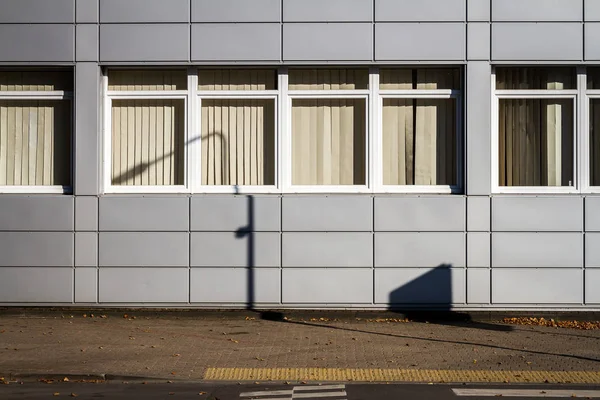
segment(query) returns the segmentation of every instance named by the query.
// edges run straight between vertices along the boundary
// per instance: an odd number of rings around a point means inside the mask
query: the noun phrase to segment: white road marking
[[[297,393],[293,393],[292,397],[293,399],[302,398],[312,398],[333,397],[344,397],[347,395],[345,391],[341,391],[337,392],[313,392]]]
[[[311,399],[336,397],[339,400],[346,400],[345,398],[347,394],[345,390],[345,385],[340,385],[305,386],[295,386],[290,390],[257,391],[240,393],[240,397],[245,398],[259,398],[263,400],[282,400],[305,399]],[[274,396],[287,396],[285,397],[272,397]]]
[[[294,391],[300,391],[321,390],[326,390],[341,389],[345,389],[345,385],[341,384],[342,385],[332,385],[312,386],[298,386],[293,388]]]
[[[250,397],[267,396],[286,395],[290,395],[290,397],[293,393],[293,390],[280,390],[278,391],[264,391],[250,392],[242,393],[241,392],[240,397]]]
[[[473,396],[492,397],[496,396],[509,397],[571,397],[594,398],[600,398],[600,390],[566,390],[562,389],[558,390],[546,389],[452,389],[456,396]]]

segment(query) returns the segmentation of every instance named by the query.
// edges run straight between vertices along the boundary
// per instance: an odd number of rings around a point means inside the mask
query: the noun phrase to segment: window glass
[[[590,102],[589,112],[590,124],[589,128],[590,132],[589,150],[590,158],[590,186],[600,186],[600,99],[591,99]]]
[[[596,90],[600,89],[600,68],[596,67],[591,67],[587,68],[587,89],[594,90]]]
[[[383,124],[382,129],[383,139],[383,185],[457,185],[456,150],[456,101],[452,99],[405,99],[385,98],[383,102]]]
[[[398,69],[380,69],[380,89],[385,90],[410,90],[414,89],[423,90],[460,89],[460,68],[421,68],[417,69],[403,68]]]
[[[143,99],[139,100],[112,100],[112,184],[124,186],[145,186],[184,185],[185,109],[183,100],[168,100],[162,99],[150,100]]]
[[[313,99],[299,100],[292,100],[292,185],[366,185],[366,105],[364,99]]]
[[[240,90],[248,91],[267,90],[277,90],[277,75],[275,70],[269,69],[201,69],[198,73],[198,89],[202,91],[225,90],[229,91]]]
[[[560,90],[577,89],[576,72],[574,68],[564,67],[539,68],[535,67],[528,67],[524,68],[518,67],[498,67],[496,70],[496,89],[501,90]]]
[[[202,126],[201,130],[202,150],[202,185],[275,185],[275,107],[274,100],[268,99],[240,99],[212,100],[202,99]]]
[[[574,174],[574,119],[573,99],[500,99],[499,104],[499,186],[573,186]]]
[[[0,72],[0,92],[7,91],[73,91],[73,74],[69,71],[16,71],[4,70]]]
[[[108,74],[108,90],[115,91],[158,91],[187,90],[187,72],[184,70],[150,70],[110,70]]]
[[[70,186],[71,146],[71,115],[70,102],[64,100],[54,101],[36,100],[0,100],[0,186],[49,186],[53,185]]]
[[[355,90],[368,89],[369,73],[368,69],[293,69],[288,72],[289,86],[289,90]]]

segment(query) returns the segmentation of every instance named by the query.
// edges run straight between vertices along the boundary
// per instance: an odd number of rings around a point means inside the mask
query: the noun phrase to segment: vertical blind
[[[198,74],[198,89],[202,91],[229,91],[242,90],[246,91],[267,90],[277,90],[277,75],[275,70],[269,69],[201,69]]]
[[[184,70],[109,70],[108,79],[108,90],[115,91],[158,91],[183,90],[187,90],[187,72]]]
[[[499,109],[499,186],[572,186],[574,177],[573,156],[574,139],[573,134],[573,101],[569,99],[562,100],[552,99],[500,99]]]
[[[183,100],[113,100],[112,105],[112,185],[146,185],[155,186],[184,184],[185,109]]]
[[[413,69],[404,68],[400,69],[380,69],[380,90],[409,90],[413,89],[424,90],[445,90],[452,89],[456,90],[460,89],[460,69],[454,68],[425,68]]]
[[[456,112],[455,99],[383,99],[383,124],[382,129],[383,139],[383,184],[388,185],[456,185]]]
[[[211,100],[203,99],[201,113],[202,185],[275,185],[275,106],[273,100],[263,99],[241,99]]]
[[[69,71],[60,71],[0,71],[0,91],[73,91],[73,74]]]
[[[297,185],[366,185],[366,108],[364,99],[307,99],[307,100],[292,100],[292,184]]]
[[[35,185],[42,186],[59,185],[66,186],[70,185],[71,145],[71,124],[70,101],[61,101],[20,100],[16,101],[0,101],[0,186],[30,186]]]
[[[288,71],[288,77],[289,81],[288,86],[289,90],[355,90],[368,89],[369,75],[368,69],[293,69]]]
[[[546,89],[557,90],[577,89],[576,78],[576,73],[574,68],[565,67],[559,68],[554,67],[550,68],[540,67],[541,68],[532,67],[528,68],[514,67],[497,67],[495,72],[496,74],[496,89],[501,90],[542,90]]]

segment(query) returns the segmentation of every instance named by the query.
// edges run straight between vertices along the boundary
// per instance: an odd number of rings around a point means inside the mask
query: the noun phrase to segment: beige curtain
[[[187,71],[183,70],[109,70],[108,77],[108,90],[115,91],[156,91],[183,90],[187,90]]]
[[[294,70],[289,70],[288,75],[289,85],[288,83],[289,90],[355,90],[368,89],[369,73],[367,69],[298,69]]]
[[[226,91],[241,90],[249,91],[250,90],[277,90],[277,75],[275,70],[269,69],[201,69],[198,73],[198,89],[202,91],[215,91],[222,90]]]
[[[590,140],[590,182],[591,186],[600,186],[600,99],[590,99],[590,130],[589,134]]]
[[[72,91],[73,87],[73,74],[69,71],[56,71],[0,71],[0,91]]]
[[[554,90],[571,89],[577,89],[575,68],[558,68],[554,67],[548,68],[543,68],[498,67],[496,70],[496,89],[501,90],[537,90],[550,89]]]
[[[550,99],[501,99],[499,110],[499,186],[568,186],[573,184],[573,102],[569,99],[562,100]]]
[[[453,185],[457,183],[456,158],[456,116],[455,99],[383,99],[383,124],[382,128],[383,142],[383,184],[388,185]]]
[[[421,68],[417,69],[402,68],[398,69],[380,69],[380,90],[410,90],[414,89],[423,90],[460,89],[460,69],[456,68]]]
[[[0,101],[0,185],[7,186],[58,185],[69,186],[71,181],[70,176],[71,154],[71,120],[70,103],[66,101],[54,101],[20,100],[18,101]]]
[[[184,185],[184,155],[185,109],[183,100],[164,100],[113,100],[112,105],[112,185]]]
[[[293,100],[292,105],[292,184],[297,185],[362,185],[366,184],[365,171],[366,133],[366,110],[365,101],[361,99],[344,99],[340,100],[326,99],[311,99],[309,100]]]
[[[201,137],[202,143],[202,185],[275,185],[275,106],[273,100],[252,99],[208,100],[204,99],[202,103],[201,117],[202,123]]]

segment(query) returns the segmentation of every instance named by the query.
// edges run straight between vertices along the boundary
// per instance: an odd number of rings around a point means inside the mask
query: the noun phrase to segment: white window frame
[[[581,125],[581,143],[582,141],[581,164],[582,192],[589,194],[596,194],[600,193],[600,186],[592,186],[590,178],[591,178],[590,169],[591,165],[590,146],[590,116],[590,104],[592,100],[600,100],[600,89],[587,89],[588,83],[588,78],[587,74],[580,74],[579,79],[579,84],[581,88],[583,88],[584,93],[581,97],[580,105],[582,109]]]
[[[578,103],[579,93],[579,89],[561,90],[496,90],[496,73],[494,68],[491,75],[492,100],[491,155],[491,164],[492,194],[571,194],[580,193],[580,186],[578,177],[580,173],[579,158],[579,135],[578,130],[580,115],[580,108]],[[554,99],[559,100],[571,99],[573,103],[573,186],[513,186],[511,187],[499,185],[499,102],[503,99]],[[577,81],[579,86],[580,79],[578,77]]]
[[[72,194],[73,172],[74,137],[73,98],[73,92],[67,91],[56,90],[54,91],[0,91],[0,101],[18,100],[25,101],[68,101],[70,113],[70,146],[71,150],[69,156],[70,179],[71,185],[27,185],[14,186],[0,185],[0,193],[7,194]]]
[[[108,90],[108,75],[106,72],[102,77],[104,97],[104,126],[103,133],[104,141],[103,145],[104,149],[103,166],[103,185],[104,193],[111,194],[125,193],[132,194],[177,193],[191,193],[190,180],[190,169],[188,165],[189,153],[188,146],[190,142],[188,138],[190,130],[190,109],[189,90],[141,91],[118,90],[114,91]],[[184,185],[112,185],[112,100],[184,100],[184,119],[185,123],[184,132]],[[188,86],[190,83],[190,78],[192,75],[188,73]]]
[[[376,114],[377,118],[376,139],[376,144],[377,152],[374,158],[375,182],[376,193],[396,193],[451,194],[463,194],[463,182],[463,139],[462,118],[463,114],[462,97],[462,91],[450,89],[428,89],[384,90],[379,88],[379,75],[374,76],[374,83],[376,90]],[[386,99],[453,99],[455,102],[455,118],[456,174],[456,185],[383,185],[383,101]]]
[[[281,193],[280,176],[279,172],[280,168],[280,154],[279,147],[281,129],[279,124],[280,102],[280,90],[214,90],[202,91],[198,90],[198,75],[200,70],[195,70],[194,75],[194,86],[192,86],[193,96],[196,101],[193,111],[195,125],[194,129],[197,146],[197,150],[192,159],[195,160],[193,168],[198,174],[198,178],[194,180],[194,192],[203,193],[246,194],[260,194]],[[201,140],[202,114],[201,109],[203,100],[268,100],[273,101],[274,107],[274,130],[275,128],[274,137],[274,159],[275,163],[274,168],[274,185],[202,185],[202,179]],[[279,85],[280,73],[277,78]],[[274,69],[277,75],[278,71]]]

